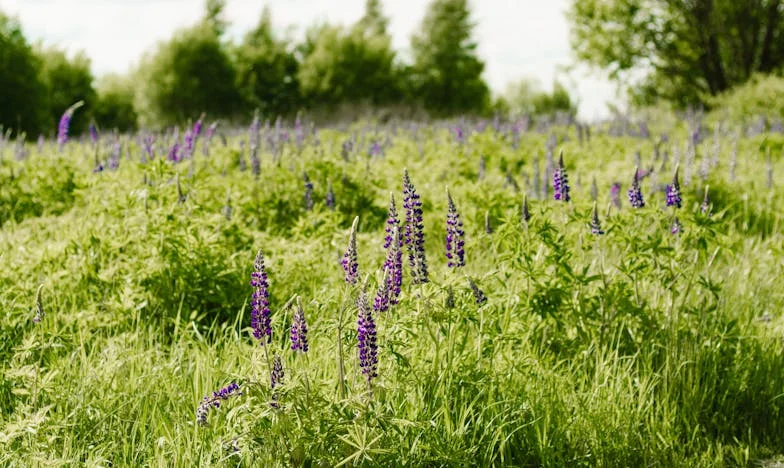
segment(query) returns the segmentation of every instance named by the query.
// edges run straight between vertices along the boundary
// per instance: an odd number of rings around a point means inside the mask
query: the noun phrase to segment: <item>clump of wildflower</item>
[[[347,247],[342,258],[342,265],[345,275],[345,280],[347,284],[356,284],[358,277],[358,257],[356,241],[356,234],[359,217],[356,217],[353,222]]]
[[[32,320],[35,323],[40,323],[43,319],[45,315],[42,299],[41,293],[44,285],[40,284],[37,290],[35,304],[35,314]]]
[[[373,378],[377,377],[378,355],[376,330],[376,326],[372,314],[372,310],[369,306],[367,298],[364,292],[360,294],[357,301],[358,311],[357,331],[358,341],[359,365],[362,372],[366,378],[369,385]]]
[[[681,208],[682,204],[682,200],[680,186],[678,178],[678,172],[679,168],[677,165],[676,167],[673,178],[672,184],[667,185],[666,198],[666,206],[674,206],[677,208]]]
[[[269,305],[269,287],[268,278],[265,267],[263,253],[259,249],[254,264],[254,270],[251,274],[251,278],[250,285],[254,288],[251,303],[251,327],[253,330],[253,337],[263,344],[271,342],[271,313]]]
[[[559,155],[558,168],[553,172],[554,199],[566,202],[570,202],[570,187],[568,183],[568,176],[567,176],[563,159],[563,152],[561,151]]]
[[[196,419],[199,424],[206,426],[208,413],[211,408],[220,408],[222,400],[228,400],[231,396],[241,395],[240,388],[236,382],[232,382],[232,383],[218,391],[214,391],[211,396],[205,396],[199,405],[196,411]]]
[[[602,235],[605,233],[602,229],[600,223],[597,206],[597,202],[594,202],[590,229],[591,227],[591,233],[595,235]]]
[[[641,208],[645,206],[639,182],[639,169],[635,168],[632,184],[628,192],[629,200],[633,208]]]
[[[477,285],[472,278],[468,277],[469,286],[474,296],[477,305],[481,305],[487,302],[487,298],[482,290]]]
[[[62,150],[63,145],[64,146],[68,139],[68,133],[70,125],[71,120],[76,110],[80,107],[84,105],[84,101],[78,101],[67,109],[61,117],[58,126],[58,135],[57,140],[59,145]]]
[[[465,266],[464,251],[464,233],[462,221],[449,191],[447,189],[448,209],[446,224],[446,254],[448,267],[455,268]]]
[[[404,170],[403,183],[404,203],[404,207],[406,211],[405,226],[405,235],[404,237],[408,252],[409,264],[411,267],[412,281],[415,285],[429,282],[428,275],[427,264],[425,255],[424,236],[424,228],[422,206],[419,195],[411,181],[407,170]]]
[[[672,225],[670,230],[671,234],[675,235],[681,233],[683,228],[682,224],[677,216],[675,217],[674,217]]]
[[[299,351],[306,354],[308,350],[308,341],[307,334],[308,330],[303,307],[302,308],[301,300],[298,296],[290,333],[291,343],[291,351]]]

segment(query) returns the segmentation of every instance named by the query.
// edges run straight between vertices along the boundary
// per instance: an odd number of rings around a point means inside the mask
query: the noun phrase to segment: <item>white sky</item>
[[[169,38],[174,30],[195,23],[203,14],[203,0],[0,0],[0,9],[20,19],[26,35],[31,42],[41,40],[48,45],[57,45],[73,52],[84,49],[92,60],[93,70],[97,76],[107,72],[126,72],[148,50],[157,42]],[[472,0],[479,52],[486,64],[485,78],[495,92],[503,91],[507,83],[521,77],[535,77],[547,90],[556,76],[580,100],[580,116],[590,119],[607,115],[605,102],[614,100],[615,87],[595,72],[589,74],[584,66],[567,76],[558,67],[573,64],[569,42],[568,23],[564,15],[570,0]],[[265,1],[228,0],[226,15],[231,24],[230,33],[238,38],[257,23],[264,5],[271,6],[274,24],[282,31],[294,24],[299,38],[306,27],[318,21],[345,24],[353,23],[362,15],[365,0],[269,0]],[[410,36],[419,26],[428,2],[424,0],[387,0],[382,3],[389,20],[395,48],[403,53],[408,49]]]

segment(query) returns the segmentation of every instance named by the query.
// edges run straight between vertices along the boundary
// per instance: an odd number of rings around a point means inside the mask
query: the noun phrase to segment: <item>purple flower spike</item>
[[[234,382],[218,391],[214,391],[211,396],[205,396],[199,405],[196,411],[196,418],[198,423],[202,425],[207,425],[207,417],[211,408],[220,408],[221,400],[228,400],[231,396],[241,395],[240,389],[238,384]]]
[[[359,363],[362,372],[366,378],[369,385],[373,378],[377,377],[378,355],[376,330],[376,326],[372,314],[372,310],[369,305],[366,295],[363,291],[357,300],[358,310],[358,341]]]
[[[271,313],[269,305],[269,288],[268,277],[265,269],[263,253],[259,250],[254,263],[254,270],[251,275],[251,279],[250,284],[254,289],[251,302],[251,326],[254,338],[263,344],[271,342]]]
[[[411,181],[407,170],[404,170],[403,184],[404,202],[404,208],[406,212],[405,225],[405,233],[404,237],[408,252],[409,264],[411,268],[412,280],[413,284],[420,284],[429,282],[428,275],[427,264],[425,255],[423,213],[422,208],[422,204],[414,186]]]
[[[64,146],[68,139],[68,134],[71,118],[72,120],[73,115],[78,108],[84,105],[84,101],[78,101],[78,102],[69,107],[64,113],[61,118],[58,125],[58,137],[57,139],[61,149]]]
[[[342,266],[345,273],[345,280],[347,284],[355,285],[358,279],[358,257],[356,241],[356,234],[359,217],[356,217],[353,222],[348,244],[342,259]]]
[[[402,253],[402,237],[399,227],[394,225],[390,227],[388,219],[387,234],[385,245],[387,252],[384,264],[384,268],[386,272],[385,279],[387,284],[386,289],[388,296],[388,302],[392,305],[396,305],[401,292],[402,282],[402,270],[403,266]],[[394,200],[390,206],[391,211],[394,207]],[[390,220],[394,217],[390,214]]]
[[[628,192],[629,200],[633,208],[641,208],[645,206],[639,182],[639,172],[637,167],[635,170],[632,185]]]
[[[96,127],[94,122],[91,122],[89,126],[89,132],[92,144],[94,145],[98,143],[99,139],[99,135]]]
[[[456,207],[448,190],[447,189],[448,207],[448,211],[446,225],[446,250],[447,264],[449,268],[456,268],[465,266],[464,251],[464,234],[463,225]]]
[[[554,199],[566,202],[570,202],[570,189],[566,172],[563,160],[563,153],[561,150],[559,157],[558,167],[554,172],[553,177]]]
[[[666,198],[666,206],[674,206],[677,208],[681,208],[682,204],[682,200],[679,182],[678,177],[678,167],[677,165],[674,173],[672,185],[667,185]]]
[[[487,298],[484,293],[473,280],[469,276],[468,280],[470,289],[471,289],[475,299],[476,304],[480,306],[487,302]]]
[[[621,193],[621,184],[615,181],[611,187],[611,191],[610,194],[611,202],[617,209],[621,209],[620,191]]]
[[[678,216],[674,217],[672,225],[670,230],[671,234],[675,235],[681,233],[683,228],[682,224],[678,218]]]
[[[292,323],[290,336],[291,338],[291,351],[299,351],[306,354],[308,350],[308,343],[307,334],[308,330],[303,307],[302,306],[300,297],[297,297],[297,304]]]
[[[598,213],[597,204],[598,203],[594,202],[593,211],[591,222],[591,233],[595,235],[602,235],[605,233],[601,228],[601,226]]]
[[[382,280],[379,284],[376,296],[375,297],[373,307],[374,312],[381,313],[388,311],[390,304],[390,284],[387,278],[390,274],[389,270],[385,269]]]
[[[285,376],[281,358],[280,355],[276,354],[273,359],[273,365],[270,376],[270,387],[272,391],[270,406],[276,409],[280,407],[278,401],[279,395],[276,388],[284,384],[284,376]]]
[[[326,194],[325,201],[325,205],[331,210],[335,210],[336,205],[335,204],[335,193],[334,193],[332,185],[330,181],[328,181],[327,193]]]

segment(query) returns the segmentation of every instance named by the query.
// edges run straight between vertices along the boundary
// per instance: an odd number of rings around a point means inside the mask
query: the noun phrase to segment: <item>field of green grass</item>
[[[606,137],[596,128],[590,140],[579,144],[574,127],[521,134],[519,145],[491,128],[469,132],[463,145],[449,126],[383,126],[357,124],[345,130],[323,129],[314,137],[262,146],[259,176],[253,174],[244,131],[211,141],[207,157],[199,140],[191,160],[166,161],[167,146],[158,149],[154,160],[142,162],[142,139],[122,136],[119,168],[93,171],[113,151],[109,135],[97,150],[89,141],[31,145],[17,158],[11,141],[0,152],[0,466],[751,466],[784,454],[784,165],[781,134],[739,139],[734,164],[732,136],[707,137],[691,161],[685,154],[686,126],[674,129],[655,162],[652,139]],[[394,194],[401,220],[405,219],[402,179],[405,169],[421,198],[429,282],[413,285],[406,252],[400,301],[385,312],[371,313],[377,329],[378,375],[369,382],[361,371],[357,348],[357,299],[363,289],[371,305],[383,277],[385,230],[390,194]],[[271,342],[255,340],[250,324],[254,260],[259,249],[264,253],[271,305]],[[465,229],[465,267],[449,268],[444,253],[448,187]],[[547,140],[555,134],[554,160],[562,150],[572,201],[557,201],[533,179],[545,179]],[[290,328],[298,297],[308,325],[308,353],[291,351]],[[347,285],[341,263],[356,216],[359,282]],[[627,198],[639,149],[643,168],[656,169],[640,181],[645,207],[634,209]],[[207,412],[206,425],[196,421],[202,399],[234,382],[240,389]],[[672,181],[677,147],[683,206],[666,208],[662,186]],[[593,179],[603,236],[591,232]],[[284,377],[271,389],[272,356],[280,356]],[[611,201],[611,185],[620,182],[620,210]],[[487,301],[478,305],[471,282],[485,294]],[[531,220],[520,219],[526,193]],[[384,154],[368,155],[372,142],[378,141]],[[342,146],[353,135],[361,135],[351,151]],[[334,194],[334,209],[324,203],[330,186]],[[708,185],[708,210],[700,209]],[[681,232],[671,233],[675,215]]]

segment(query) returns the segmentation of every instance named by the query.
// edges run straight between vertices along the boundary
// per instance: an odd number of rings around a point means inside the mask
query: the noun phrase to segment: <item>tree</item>
[[[46,125],[47,130],[54,132],[65,110],[77,101],[84,101],[84,106],[74,114],[70,124],[70,133],[75,135],[87,130],[90,115],[97,99],[97,95],[93,85],[94,78],[91,71],[91,62],[84,52],[78,53],[70,60],[63,50],[52,47],[38,52],[42,60],[41,77],[46,86],[48,96],[47,100],[48,104],[47,108],[48,118]]]
[[[487,106],[489,98],[489,90],[481,76],[485,66],[476,53],[477,44],[472,39],[473,23],[471,19],[467,0],[433,0],[422,23],[421,31],[413,36],[411,43],[415,61],[410,69],[413,92],[429,111],[442,116],[466,112],[481,111]]]
[[[253,108],[257,108],[264,114],[280,115],[296,111],[301,102],[297,75],[299,64],[292,50],[288,49],[287,42],[276,39],[273,33],[270,8],[265,7],[258,25],[247,33],[241,45],[235,49],[235,57],[237,76],[237,85],[247,103]]]
[[[358,21],[357,26],[366,33],[377,36],[388,36],[387,28],[389,23],[388,19],[383,13],[382,5],[380,0],[366,0],[365,8],[365,12],[362,18]]]
[[[24,36],[18,21],[5,15],[0,10],[0,126],[32,134],[42,131],[46,128],[47,117],[46,98],[46,88],[40,77],[40,60],[26,40]]]
[[[573,0],[569,14],[572,25],[571,44],[579,59],[609,71],[611,78],[637,85],[632,94],[636,101],[646,104],[662,97],[681,106],[701,102],[749,79],[753,73],[781,71],[784,60],[784,3],[780,0]],[[632,83],[632,78],[640,76],[640,81]]]
[[[129,78],[117,75],[107,75],[100,79],[97,86],[98,98],[93,111],[93,117],[99,126],[105,129],[116,129],[122,131],[131,131],[136,129],[138,117],[134,105],[134,88]]]
[[[144,124],[171,124],[198,117],[203,111],[215,117],[230,117],[242,109],[242,100],[235,86],[235,69],[211,22],[203,21],[192,27],[176,32],[173,38],[167,42],[159,44],[154,54],[145,56],[139,70],[139,86],[136,97],[138,110]]]

